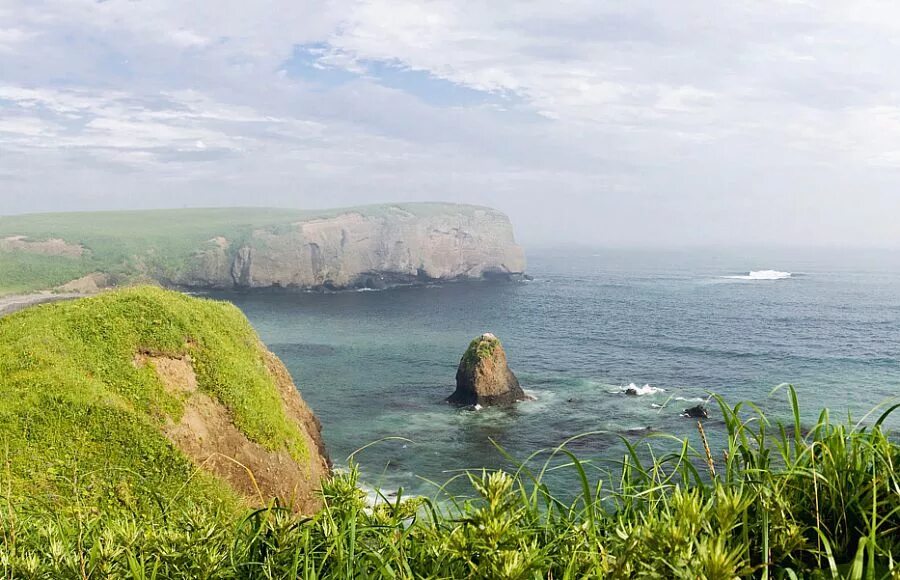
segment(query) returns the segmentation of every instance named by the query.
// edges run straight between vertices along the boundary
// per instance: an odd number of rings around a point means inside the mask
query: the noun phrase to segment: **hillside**
[[[0,295],[53,288],[92,273],[103,273],[103,286],[150,279],[173,286],[228,288],[235,287],[343,288],[361,286],[380,286],[429,280],[447,280],[523,273],[525,265],[521,249],[516,245],[508,218],[500,212],[483,207],[438,203],[419,203],[369,206],[318,211],[264,208],[233,208],[39,214],[0,217]]]
[[[0,488],[19,517],[54,518],[84,515],[84,509],[110,520],[138,514],[149,521],[166,516],[167,505],[191,506],[202,512],[234,512],[246,505],[265,505],[273,496],[301,511],[312,511],[319,503],[316,490],[329,470],[316,419],[300,398],[279,360],[266,350],[240,311],[229,304],[194,298],[157,288],[139,287],[75,301],[35,307],[0,319],[0,448],[5,456]]]

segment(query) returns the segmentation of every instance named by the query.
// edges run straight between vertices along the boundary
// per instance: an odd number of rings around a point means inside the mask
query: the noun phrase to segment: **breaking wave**
[[[792,278],[792,273],[774,270],[760,270],[758,271],[752,271],[745,275],[740,275],[724,276],[721,278],[739,280],[749,280],[753,281],[762,280],[778,280]]]
[[[621,388],[621,392],[635,396],[651,395],[665,392],[665,389],[658,387],[654,387],[648,384],[640,387],[633,383],[629,385]]]

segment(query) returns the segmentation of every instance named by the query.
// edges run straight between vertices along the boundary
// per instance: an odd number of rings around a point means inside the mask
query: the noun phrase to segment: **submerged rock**
[[[695,418],[700,418],[705,419],[709,417],[708,411],[704,405],[700,404],[690,408],[685,409],[682,414],[684,417]]]
[[[491,333],[486,333],[472,341],[460,361],[456,376],[457,387],[454,393],[447,399],[450,403],[460,405],[479,405],[483,406],[508,404],[528,399],[523,391],[515,374],[509,369],[505,352],[499,339]]]

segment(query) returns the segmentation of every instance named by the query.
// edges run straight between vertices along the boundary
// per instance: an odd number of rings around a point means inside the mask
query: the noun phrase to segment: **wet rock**
[[[684,409],[682,416],[692,418],[705,419],[709,417],[708,411],[704,405],[700,404],[690,408]]]

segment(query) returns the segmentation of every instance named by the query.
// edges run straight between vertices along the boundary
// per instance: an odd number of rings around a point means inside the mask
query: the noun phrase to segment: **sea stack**
[[[479,405],[483,406],[508,404],[528,399],[514,373],[509,369],[505,352],[499,339],[491,333],[485,333],[472,341],[460,361],[456,376],[456,391],[447,399],[450,403],[460,405]]]

